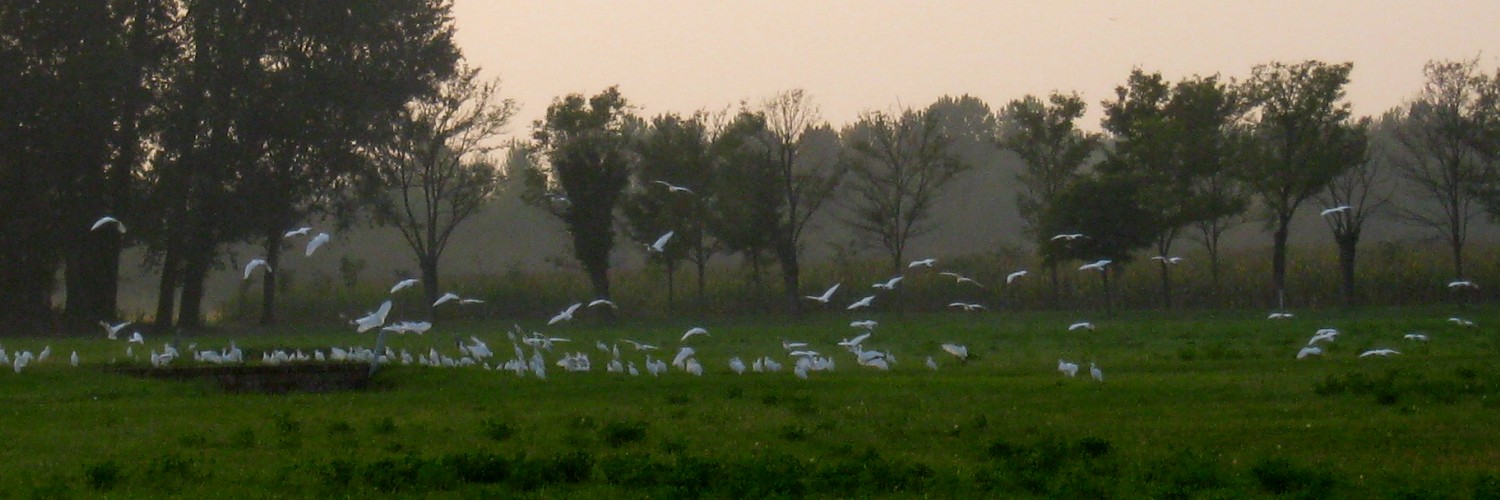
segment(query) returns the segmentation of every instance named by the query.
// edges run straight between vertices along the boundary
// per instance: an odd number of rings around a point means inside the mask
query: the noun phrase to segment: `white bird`
[[[1308,345],[1313,345],[1319,342],[1326,341],[1334,341],[1340,332],[1335,329],[1329,328],[1324,328],[1316,331],[1314,336],[1309,340]]]
[[[436,307],[444,303],[455,300],[460,300],[460,296],[454,293],[450,292],[446,292],[434,302],[432,306]]]
[[[709,336],[709,332],[705,328],[701,327],[693,327],[684,333],[680,339],[680,342],[685,342],[689,338],[696,335],[700,335]]]
[[[587,307],[607,306],[612,309],[617,309],[617,306],[612,301],[605,299],[595,299],[587,304]]]
[[[1321,347],[1313,345],[1308,345],[1299,350],[1296,356],[1297,359],[1303,359],[1312,356],[1321,356],[1324,352]]]
[[[932,356],[928,356],[925,363],[927,367],[933,370],[938,370],[938,365]]]
[[[481,304],[485,302],[480,299],[470,298],[464,298],[459,301],[459,304],[462,305]]]
[[[1456,317],[1451,317],[1447,320],[1454,323],[1459,326],[1464,327],[1472,327],[1476,325],[1473,321],[1462,318]]]
[[[659,237],[655,242],[646,247],[648,253],[662,253],[666,244],[674,235],[676,231],[668,231],[668,232]]]
[[[76,351],[72,351],[70,358],[71,366],[76,367],[80,364],[80,359],[79,355]]]
[[[1181,264],[1182,257],[1158,255],[1151,258],[1153,260],[1171,265]]]
[[[250,261],[244,269],[244,279],[248,280],[253,271],[258,267],[264,267],[267,273],[273,272],[266,260],[257,258]]]
[[[1095,363],[1091,362],[1090,365],[1090,373],[1093,379],[1100,382],[1104,382],[1104,377],[1102,371],[1097,367]]]
[[[1078,268],[1079,271],[1092,270],[1103,272],[1112,261],[1107,259],[1102,259],[1095,262],[1083,265]]]
[[[1064,234],[1058,234],[1050,238],[1051,241],[1063,240],[1070,241],[1088,237],[1086,235],[1079,233],[1066,233]]]
[[[1005,280],[1007,284],[1011,284],[1015,280],[1025,276],[1028,274],[1028,270],[1020,270],[1011,273],[1007,275]]]
[[[285,232],[283,236],[285,238],[291,238],[297,236],[307,236],[312,228],[305,226],[296,229]]]
[[[930,268],[934,266],[936,262],[936,258],[927,258],[925,259],[913,260],[908,264],[908,268],[925,267]]]
[[[1383,348],[1381,349],[1376,349],[1368,350],[1360,354],[1358,358],[1363,358],[1373,356],[1379,356],[1383,357],[1392,355],[1401,354],[1400,352],[1393,349]]]
[[[1430,341],[1428,335],[1418,332],[1411,332],[1413,333],[1408,333],[1403,336],[1404,339],[1422,342]]]
[[[1280,312],[1273,312],[1268,315],[1267,319],[1275,320],[1278,319],[1289,319],[1294,317],[1292,313]]]
[[[680,368],[685,368],[685,361],[690,358],[695,354],[695,350],[691,347],[684,346],[679,349],[679,351],[674,358],[671,364]]]
[[[1347,205],[1341,205],[1339,206],[1333,207],[1325,209],[1320,212],[1320,216],[1327,216],[1351,210],[1354,207]]]
[[[659,184],[667,187],[670,192],[687,192],[685,193],[693,194],[692,190],[688,188],[671,184],[665,181],[659,180],[655,180],[651,183]]]
[[[938,274],[954,278],[957,284],[967,283],[984,288],[984,286],[973,279],[954,272],[943,271]]]
[[[91,227],[90,231],[97,230],[107,224],[115,224],[118,233],[122,234],[126,233],[126,228],[120,221],[110,216],[104,216],[97,220]]]
[[[742,360],[738,357],[734,357],[729,360],[729,368],[737,374],[742,374],[746,371],[746,366]]]
[[[356,319],[352,323],[357,326],[357,332],[361,333],[384,325],[387,316],[393,303],[389,300],[385,300],[377,310],[363,317]]]
[[[783,339],[782,344],[783,348],[788,351],[793,351],[805,348],[809,345],[806,342],[794,341]]]
[[[331,240],[331,234],[324,232],[322,232],[310,239],[305,248],[305,256],[310,256],[319,248]]]
[[[837,344],[850,349],[856,349],[867,339],[872,336],[872,332],[867,332],[850,339],[843,340]]]
[[[1079,367],[1076,363],[1068,362],[1062,359],[1059,359],[1058,364],[1058,371],[1063,374],[1069,377],[1075,377]]]
[[[846,310],[853,310],[863,308],[870,307],[875,297],[874,295],[870,295],[863,298],[853,303],[846,307]]]
[[[827,304],[833,295],[841,285],[841,283],[837,283],[818,296],[805,296],[804,298]]]
[[[571,305],[554,316],[548,321],[548,325],[552,325],[560,322],[574,320],[574,313],[584,304],[580,303],[576,303]]]
[[[401,290],[414,286],[420,283],[419,279],[413,278],[402,280],[397,283],[390,289],[389,293],[394,294]]]
[[[105,329],[108,340],[113,340],[117,339],[118,333],[125,327],[133,323],[127,321],[115,324],[110,324],[104,321],[100,321],[99,324]]]
[[[953,343],[944,343],[940,345],[944,351],[952,355],[961,359],[966,359],[968,356],[968,350],[966,345]]]
[[[630,344],[635,347],[635,350],[640,351],[646,351],[655,350],[659,348],[656,346],[639,342],[629,339],[623,339],[623,342]]]
[[[867,330],[873,330],[878,326],[878,322],[874,320],[859,320],[851,322],[849,326],[853,328],[859,328]]]
[[[1073,331],[1081,329],[1095,330],[1095,327],[1092,323],[1084,321],[1086,322],[1078,322],[1070,325],[1068,328],[1069,331]]]
[[[987,309],[984,305],[977,303],[951,302],[948,307],[960,308],[966,311],[970,312],[986,310]]]
[[[884,282],[876,283],[871,286],[874,288],[888,290],[893,290],[898,283],[905,278],[901,275],[897,275]]]
[[[127,342],[132,343],[140,344],[144,345],[144,337],[140,332],[136,331],[131,336]]]
[[[1467,288],[1476,289],[1480,288],[1476,284],[1471,281],[1467,280],[1456,280],[1447,284],[1448,289]]]

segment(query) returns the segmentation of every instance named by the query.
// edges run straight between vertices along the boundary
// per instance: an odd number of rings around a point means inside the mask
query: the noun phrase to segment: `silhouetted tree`
[[[783,275],[784,295],[793,313],[801,312],[800,276],[801,238],[813,216],[831,198],[845,171],[837,162],[838,137],[820,118],[818,109],[801,88],[780,93],[764,101],[761,109],[768,134],[756,135],[768,153],[778,193],[776,201],[779,220],[771,229],[774,243],[773,248]]]
[[[631,227],[633,240],[648,246],[668,231],[675,232],[662,253],[649,253],[648,258],[662,264],[667,270],[669,308],[674,305],[675,271],[679,260],[688,259],[696,264],[698,301],[702,302],[705,291],[706,265],[714,250],[706,237],[705,224],[707,206],[714,195],[711,179],[715,159],[704,113],[685,118],[671,113],[654,118],[637,145],[638,159],[635,188],[629,192],[622,204],[622,210]]]
[[[1316,196],[1316,200],[1326,207],[1334,208],[1346,206],[1350,208],[1324,216],[1338,248],[1340,273],[1342,280],[1342,295],[1346,306],[1355,306],[1357,298],[1355,265],[1357,254],[1357,246],[1367,221],[1384,213],[1389,206],[1393,188],[1388,177],[1389,164],[1370,155],[1370,121],[1364,118],[1357,125],[1366,137],[1366,141],[1352,142],[1348,146],[1361,150],[1364,160],[1355,164],[1330,182],[1324,192]]]

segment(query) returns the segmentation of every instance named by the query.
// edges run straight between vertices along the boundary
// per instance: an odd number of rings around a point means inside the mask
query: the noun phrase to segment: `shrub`
[[[119,463],[112,460],[90,464],[85,467],[84,476],[86,482],[91,489],[99,491],[107,491],[113,488],[121,482],[124,476],[124,469]]]
[[[507,440],[513,436],[516,432],[515,428],[508,423],[494,418],[486,418],[480,422],[481,430],[482,434],[492,440],[498,442],[502,442]]]
[[[617,448],[625,444],[642,441],[646,435],[647,424],[643,421],[635,421],[617,420],[609,423],[600,429],[601,438],[605,444],[613,448]]]
[[[1292,494],[1309,498],[1318,498],[1327,497],[1334,484],[1333,476],[1329,473],[1295,464],[1283,458],[1273,458],[1259,461],[1252,468],[1251,472],[1261,488],[1266,492],[1279,495]]]

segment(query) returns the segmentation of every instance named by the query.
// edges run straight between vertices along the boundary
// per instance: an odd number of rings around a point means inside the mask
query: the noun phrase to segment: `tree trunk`
[[[1358,237],[1350,238],[1337,238],[1339,250],[1339,262],[1342,279],[1342,292],[1344,305],[1349,308],[1356,304],[1355,266]]]
[[[802,312],[801,302],[799,291],[800,270],[797,253],[794,242],[783,242],[777,243],[776,254],[783,274],[784,295],[791,313],[799,316]]]
[[[181,258],[180,245],[174,242],[169,242],[162,259],[154,325],[157,332],[167,331],[173,327],[176,310],[176,300],[180,282]]]
[[[585,266],[593,289],[597,298],[606,299],[610,299],[610,286],[608,274],[608,265],[607,260],[601,263],[599,262],[586,263]],[[604,307],[601,311],[606,320],[612,322],[615,318],[612,308]]]
[[[274,325],[276,321],[275,311],[277,274],[282,270],[279,260],[282,244],[283,232],[273,229],[267,233],[265,243],[265,257],[269,267],[262,277],[262,309],[259,323],[264,326]]]
[[[424,295],[424,308],[430,321],[437,322],[437,311],[433,304],[441,294],[438,267],[438,256],[419,257],[419,264]]]
[[[1172,299],[1169,263],[1165,261],[1160,261],[1161,292],[1164,309],[1172,309]]]
[[[1051,302],[1050,307],[1054,309],[1059,308],[1061,303],[1059,265],[1055,262],[1047,263],[1047,267],[1050,276],[1051,290]]]
[[[1455,273],[1455,279],[1464,279],[1465,275],[1463,253],[1463,243],[1457,236],[1449,238]]]
[[[674,262],[665,262],[665,267],[667,287],[667,308],[668,312],[675,312],[675,268],[676,266]]]
[[[1272,288],[1272,307],[1279,309],[1285,309],[1285,278],[1287,245],[1290,217],[1279,217],[1277,228],[1273,234]]]
[[[180,329],[195,330],[200,329],[204,326],[203,305],[206,290],[205,286],[214,258],[214,243],[207,232],[212,230],[201,227],[190,237],[184,253],[180,309],[178,313],[177,325]]]
[[[1103,302],[1104,309],[1106,316],[1112,316],[1113,312],[1112,301],[1112,295],[1110,292],[1110,281],[1109,276],[1111,272],[1110,267],[1107,267],[1100,272],[1102,283],[1102,288],[1104,301]]]

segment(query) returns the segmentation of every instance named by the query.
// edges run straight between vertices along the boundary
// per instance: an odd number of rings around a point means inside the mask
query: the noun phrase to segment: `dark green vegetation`
[[[1301,314],[1293,320],[1267,321],[1260,312],[1203,314],[1134,313],[1096,320],[1096,332],[1066,332],[1076,314],[872,315],[883,323],[867,347],[894,351],[900,361],[890,373],[860,368],[844,353],[834,355],[840,368],[801,381],[788,373],[733,375],[725,361],[779,353],[781,339],[804,340],[832,354],[834,342],[850,333],[843,318],[763,319],[706,324],[713,336],[693,339],[708,373],[700,379],[675,371],[659,378],[606,374],[593,342],[632,338],[672,348],[685,323],[622,324],[608,329],[575,324],[547,331],[574,340],[567,350],[593,352],[596,370],[582,375],[552,370],[547,381],[476,369],[387,368],[377,376],[374,391],[315,395],[228,395],[199,384],[137,379],[102,372],[109,358],[123,356],[123,344],[98,341],[51,341],[54,357],[19,374],[0,374],[7,444],[0,453],[0,489],[16,496],[332,496],[415,493],[459,497],[480,494],[594,497],[622,493],[647,497],[881,496],[1214,498],[1242,496],[1492,498],[1500,486],[1495,443],[1500,441],[1500,346],[1490,326],[1500,319],[1489,311],[1460,311],[1482,326],[1464,330],[1445,321],[1452,310],[1410,309]],[[370,345],[372,338],[339,332],[267,332],[236,338],[257,360],[259,349]],[[396,349],[452,351],[451,334],[479,335],[499,352],[510,352],[500,325],[469,324],[391,339]],[[1324,359],[1294,360],[1293,355],[1317,328],[1341,329]],[[1103,368],[1107,382],[1064,378],[1054,371],[1058,357]],[[965,363],[940,353],[938,343],[967,342],[974,356]],[[1387,359],[1356,359],[1359,351],[1392,346],[1405,354]],[[4,343],[11,351],[40,349],[43,340],[17,339]],[[1400,336],[1416,329],[1431,334],[1431,343],[1405,342]],[[67,353],[78,348],[86,366],[67,367]],[[212,349],[226,338],[184,338]],[[922,365],[929,354],[942,365],[935,373]]]

